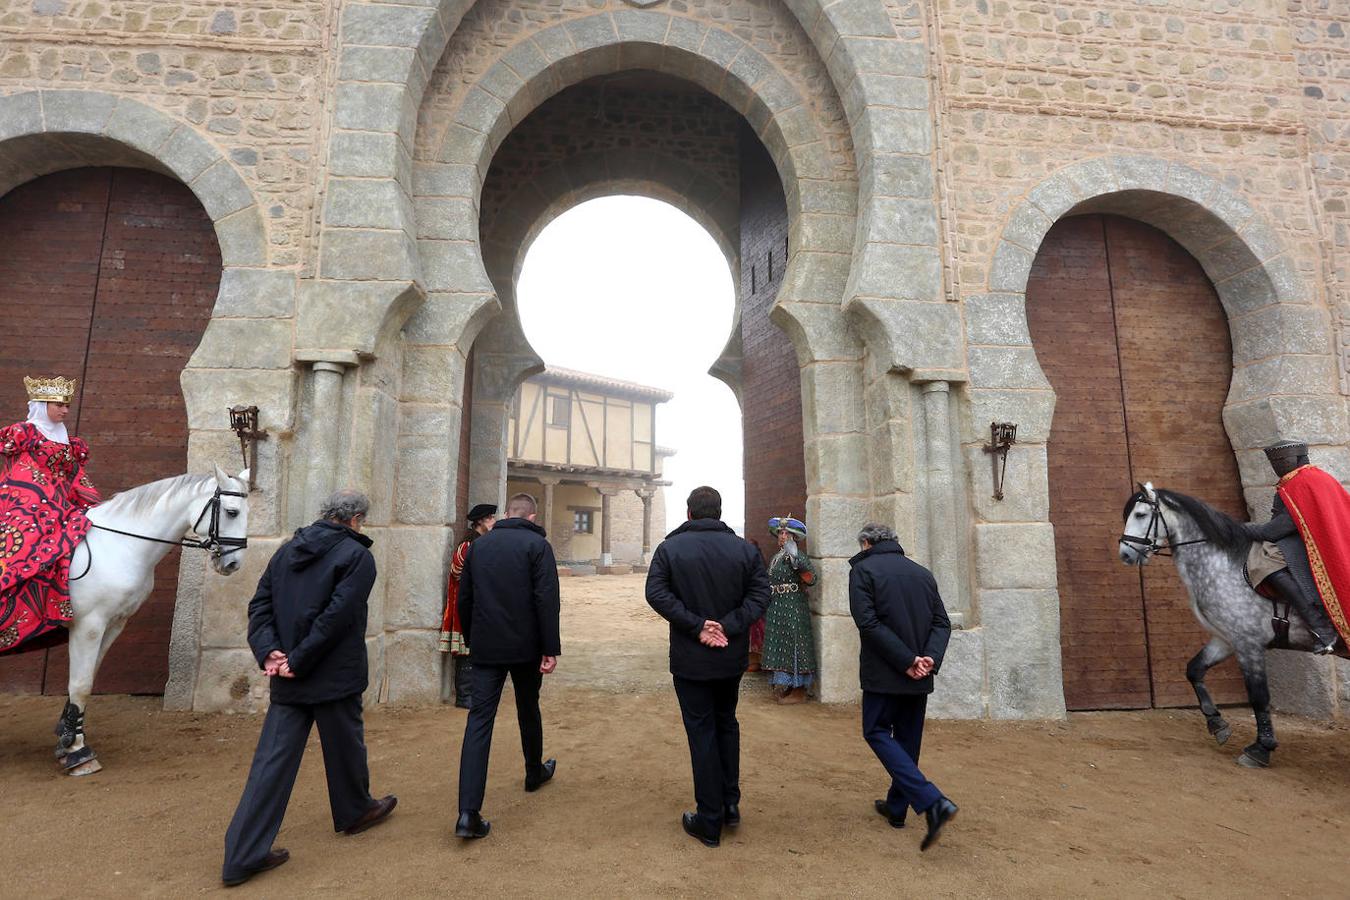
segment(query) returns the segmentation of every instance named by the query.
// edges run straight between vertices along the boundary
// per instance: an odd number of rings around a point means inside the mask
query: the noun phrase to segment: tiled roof
[[[550,367],[530,380],[582,388],[588,388],[604,393],[621,395],[633,399],[651,400],[659,403],[671,400],[674,395],[667,391],[653,387],[564,368]]]

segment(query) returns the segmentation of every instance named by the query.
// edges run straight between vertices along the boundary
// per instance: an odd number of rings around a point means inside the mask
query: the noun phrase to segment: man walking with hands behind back
[[[646,585],[646,597],[650,606],[670,623],[670,667],[690,747],[697,813],[683,813],[683,830],[709,847],[719,846],[722,827],[739,825],[739,729],[736,712],[741,677],[748,663],[750,626],[763,616],[769,601],[769,582],[760,552],[721,521],[721,496],[715,489],[699,486],[688,497],[688,521],[667,536],[653,554]]]
[[[867,524],[857,536],[862,551],[850,559],[849,607],[861,636],[860,673],[864,738],[892,777],[887,799],[874,801],[875,809],[895,828],[903,827],[908,807],[925,814],[928,828],[920,849],[927,850],[937,839],[942,828],[958,810],[918,769],[927,698],[950,637],[950,622],[931,572],[906,557],[893,531],[885,525]]]
[[[458,601],[463,634],[473,660],[470,711],[465,729],[460,761],[458,837],[473,839],[487,836],[491,825],[481,817],[495,716],[507,676],[512,680],[525,763],[525,791],[534,792],[553,777],[557,760],[542,761],[543,735],[539,696],[543,676],[554,672],[560,652],[560,597],[556,560],[543,528],[535,523],[537,506],[530,494],[515,494],[507,503],[506,516],[475,541],[461,577]]]
[[[377,575],[370,539],[360,533],[370,503],[362,493],[343,489],[326,500],[318,521],[297,531],[273,556],[248,607],[250,649],[271,681],[271,700],[242,797],[227,831],[222,881],[231,887],[289,860],[287,850],[271,848],[283,819],[312,725],[318,725],[334,830],[354,835],[388,818],[398,801],[392,794],[376,802],[370,795],[361,698],[367,686],[367,600]]]

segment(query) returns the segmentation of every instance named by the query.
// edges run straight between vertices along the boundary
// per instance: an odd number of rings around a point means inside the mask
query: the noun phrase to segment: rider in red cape
[[[1333,476],[1314,466],[1305,464],[1280,479],[1278,491],[1293,519],[1306,547],[1311,575],[1326,612],[1343,640],[1350,641],[1350,558],[1345,551],[1350,545],[1350,495]]]
[[[1248,578],[1254,586],[1265,582],[1298,610],[1317,639],[1317,653],[1329,653],[1335,649],[1338,630],[1343,640],[1350,634],[1345,604],[1350,604],[1350,520],[1350,496],[1333,477],[1309,462],[1307,444],[1287,440],[1264,449],[1278,480],[1270,521],[1260,525],[1249,524],[1243,527],[1248,536],[1261,543],[1254,544],[1247,561]]]
[[[0,429],[0,652],[12,649],[73,619],[69,596],[69,561],[75,547],[91,527],[84,511],[101,501],[98,493],[84,474],[90,451],[82,439],[69,437],[65,423],[76,382],[65,378],[37,379],[25,377],[29,411],[28,420]]]

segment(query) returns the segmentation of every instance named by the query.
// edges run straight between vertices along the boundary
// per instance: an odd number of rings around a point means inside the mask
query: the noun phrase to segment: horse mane
[[[1227,514],[1192,496],[1171,490],[1157,489],[1156,494],[1161,502],[1189,517],[1199,529],[1206,541],[1220,549],[1234,555],[1245,554],[1253,541],[1243,529],[1243,524]],[[1142,494],[1135,495],[1142,500]]]
[[[161,506],[165,498],[181,489],[193,489],[208,481],[215,476],[187,474],[165,478],[124,490],[98,505],[96,509],[106,514],[139,518],[153,513]]]

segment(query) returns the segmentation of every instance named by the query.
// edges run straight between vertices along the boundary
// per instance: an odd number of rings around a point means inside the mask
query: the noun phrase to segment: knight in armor
[[[1273,500],[1270,520],[1263,524],[1250,523],[1243,526],[1246,533],[1255,541],[1247,559],[1248,578],[1254,587],[1265,584],[1283,600],[1298,611],[1314,635],[1318,654],[1330,653],[1336,648],[1337,634],[1313,571],[1305,535],[1309,525],[1305,516],[1301,528],[1286,501],[1307,492],[1324,495],[1336,505],[1344,505],[1346,492],[1330,475],[1310,464],[1307,445],[1300,442],[1284,441],[1264,449],[1278,480],[1277,490]],[[1299,480],[1299,492],[1291,496],[1290,489],[1295,480]]]
[[[63,377],[41,379],[24,377],[28,398],[28,419],[0,429],[0,653],[70,622],[73,617],[69,594],[69,565],[72,552],[91,526],[84,512],[101,500],[85,473],[90,453],[84,440],[69,436],[65,423],[77,382]]]

